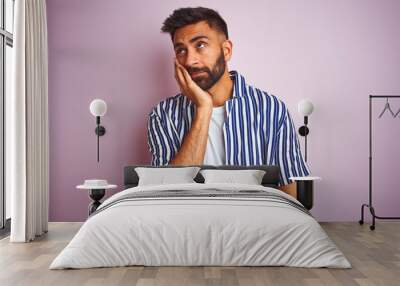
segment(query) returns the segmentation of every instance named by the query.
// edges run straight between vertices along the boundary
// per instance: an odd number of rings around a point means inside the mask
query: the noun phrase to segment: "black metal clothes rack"
[[[364,207],[370,208],[369,209],[372,216],[372,225],[370,225],[370,230],[375,230],[375,219],[380,219],[384,220],[386,219],[391,220],[400,219],[400,217],[385,217],[376,215],[372,200],[372,103],[373,99],[386,98],[384,99],[395,98],[400,98],[400,95],[370,95],[369,98],[369,203],[367,204],[362,204],[361,211],[361,219],[358,224],[362,225],[364,222]]]

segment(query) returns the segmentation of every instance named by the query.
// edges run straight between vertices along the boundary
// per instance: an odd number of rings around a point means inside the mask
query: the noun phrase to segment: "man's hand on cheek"
[[[192,79],[190,75],[184,67],[175,59],[175,77],[182,93],[195,103],[197,107],[204,107],[211,108],[213,107],[212,98],[210,94],[199,87]]]

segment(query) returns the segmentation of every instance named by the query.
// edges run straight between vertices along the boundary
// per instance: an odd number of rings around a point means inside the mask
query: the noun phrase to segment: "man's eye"
[[[197,48],[201,48],[205,47],[205,43],[203,42],[201,42],[197,44]]]
[[[177,49],[176,52],[176,54],[183,54],[185,51],[185,49]]]

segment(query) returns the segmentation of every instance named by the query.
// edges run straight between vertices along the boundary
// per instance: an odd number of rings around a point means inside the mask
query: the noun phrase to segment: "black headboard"
[[[256,166],[240,166],[230,165],[218,166],[203,165],[199,166],[196,166],[202,169],[212,169],[233,170],[254,169],[258,169],[266,171],[266,173],[263,178],[262,183],[263,186],[272,187],[277,188],[279,180],[279,167],[277,166],[260,165]],[[139,179],[137,174],[134,169],[137,167],[146,167],[151,168],[155,166],[143,165],[134,165],[130,166],[126,166],[124,169],[124,189],[133,187],[137,187]],[[194,180],[199,183],[204,183],[204,179],[199,172]],[[158,166],[161,167],[174,168],[185,167],[183,166],[176,166],[168,165],[166,166]]]

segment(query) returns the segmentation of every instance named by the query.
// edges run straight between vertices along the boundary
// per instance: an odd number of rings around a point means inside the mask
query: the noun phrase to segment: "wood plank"
[[[31,243],[9,243],[8,237],[0,241],[0,285],[4,286],[29,285],[83,285],[87,286],[94,285],[176,286],[185,285],[194,285],[203,286],[226,285],[232,286],[299,285],[311,286],[326,285],[339,285],[384,286],[399,285],[400,275],[400,222],[379,222],[375,231],[370,231],[367,225],[360,226],[356,223],[321,223],[323,228],[343,252],[352,264],[353,269],[317,269],[286,267],[145,267],[141,266],[52,271],[47,268],[53,260],[81,227],[81,223],[49,223],[49,233]]]

